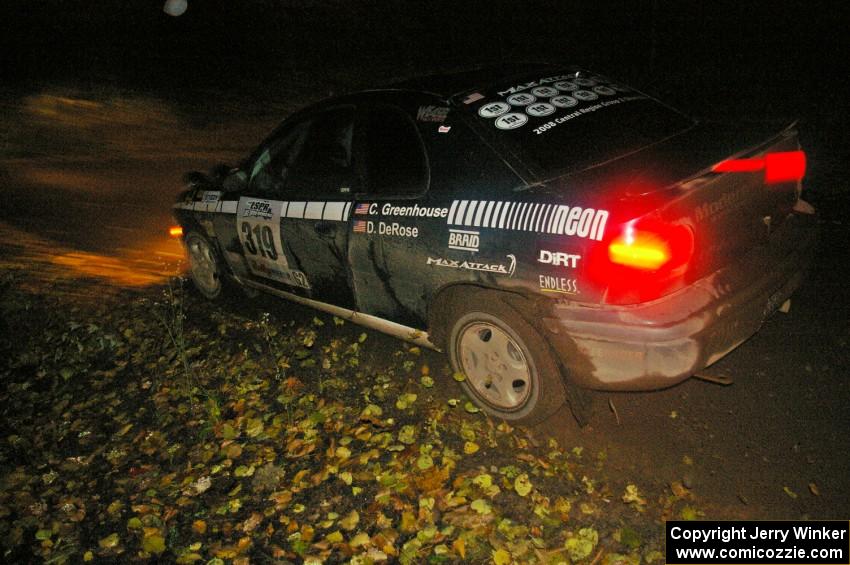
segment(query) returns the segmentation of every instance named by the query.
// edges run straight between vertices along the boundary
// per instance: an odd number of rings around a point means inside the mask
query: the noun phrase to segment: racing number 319
[[[242,226],[243,243],[247,251],[255,256],[258,252],[265,258],[275,260],[279,257],[275,245],[272,231],[270,226],[264,225],[252,225],[245,221]]]

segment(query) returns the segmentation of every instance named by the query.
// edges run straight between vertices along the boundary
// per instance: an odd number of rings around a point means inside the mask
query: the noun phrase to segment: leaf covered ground
[[[697,517],[688,488],[674,483],[667,492],[643,493],[640,484],[613,487],[604,476],[606,453],[591,453],[580,445],[563,445],[487,417],[466,400],[442,356],[299,307],[236,300],[223,306],[209,304],[187,291],[179,278],[156,289],[80,294],[39,294],[20,271],[3,279],[0,330],[0,534],[4,561],[119,562],[152,560],[182,563],[378,563],[382,562],[609,563],[662,562],[662,522],[665,517]]]

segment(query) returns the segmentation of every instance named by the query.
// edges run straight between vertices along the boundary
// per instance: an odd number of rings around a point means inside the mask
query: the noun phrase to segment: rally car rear
[[[814,209],[799,198],[806,160],[792,125],[759,144],[717,161],[719,137],[728,135],[728,129],[708,125],[698,127],[637,156],[642,165],[629,170],[668,170],[665,174],[648,175],[631,190],[616,190],[604,197],[614,211],[604,239],[587,251],[583,277],[598,303],[560,301],[552,305],[542,324],[548,337],[575,382],[597,389],[626,390],[653,389],[673,385],[710,365],[752,336],[772,313],[787,302],[802,280],[813,253],[817,233]],[[671,177],[690,169],[701,168],[673,183]],[[630,163],[618,163],[618,172]]]

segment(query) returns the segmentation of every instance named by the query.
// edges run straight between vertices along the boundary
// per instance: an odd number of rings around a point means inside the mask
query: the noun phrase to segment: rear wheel
[[[542,421],[559,409],[565,403],[565,393],[558,365],[547,344],[537,331],[507,304],[488,294],[486,302],[482,296],[466,303],[464,311],[457,314],[450,323],[447,343],[449,356],[454,369],[465,376],[462,384],[466,392],[481,409],[494,416],[518,423],[531,424]]]
[[[191,277],[195,287],[205,297],[212,300],[221,296],[224,288],[223,269],[216,253],[208,239],[196,231],[189,231],[184,240],[188,257]]]

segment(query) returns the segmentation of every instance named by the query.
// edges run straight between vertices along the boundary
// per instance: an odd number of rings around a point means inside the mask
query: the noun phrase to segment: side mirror
[[[221,187],[223,191],[227,193],[232,192],[238,192],[247,188],[248,182],[247,172],[239,169],[234,169],[221,181]]]

